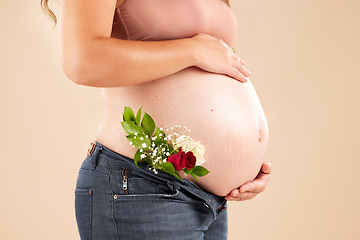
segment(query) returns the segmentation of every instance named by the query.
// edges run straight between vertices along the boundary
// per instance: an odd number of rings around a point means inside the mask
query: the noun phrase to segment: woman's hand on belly
[[[267,163],[264,162],[260,171],[256,178],[252,181],[244,184],[238,188],[235,189],[231,191],[228,195],[224,197],[226,200],[233,201],[242,201],[251,199],[261,192],[264,191],[270,179],[271,165],[268,161]]]
[[[243,82],[243,83],[247,82],[250,73],[245,67],[245,62],[239,58],[229,46],[221,39],[216,38],[208,34],[204,33],[199,33],[191,38],[194,40],[196,46],[195,50],[197,53],[197,58],[195,66],[207,71],[215,73],[224,74],[234,78],[239,81]]]

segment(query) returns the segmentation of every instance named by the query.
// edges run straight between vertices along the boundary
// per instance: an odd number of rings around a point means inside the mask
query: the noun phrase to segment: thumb
[[[271,163],[269,162],[267,162],[263,164],[262,167],[261,171],[267,174],[270,174],[271,170]]]

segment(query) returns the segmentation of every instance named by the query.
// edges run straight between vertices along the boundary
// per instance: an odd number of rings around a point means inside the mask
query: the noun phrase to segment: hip
[[[85,159],[80,167],[75,192],[75,213],[81,239],[144,239],[144,236],[154,236],[154,239],[165,239],[170,236],[174,239],[190,239],[189,236],[181,236],[182,231],[193,235],[191,239],[202,239],[200,235],[206,233],[208,227],[218,219],[222,218],[222,235],[226,234],[227,224],[226,200],[222,197],[206,192],[190,181],[186,180],[182,181],[172,176],[160,171],[156,174],[140,163],[138,168],[134,163],[132,159],[115,152],[95,140],[95,145]]]

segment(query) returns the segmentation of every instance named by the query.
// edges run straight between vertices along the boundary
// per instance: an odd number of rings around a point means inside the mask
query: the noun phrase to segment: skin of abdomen
[[[187,134],[196,141],[200,141],[205,147],[205,153],[204,157],[206,161],[203,165],[211,172],[204,177],[200,177],[198,182],[190,176],[181,175],[206,190],[220,196],[225,196],[232,190],[254,179],[259,172],[264,159],[268,141],[268,128],[266,120],[261,104],[250,80],[246,83],[242,83],[227,75],[208,72],[193,66],[166,77],[136,85],[103,89],[103,101],[105,109],[104,117],[98,129],[97,140],[117,152],[130,158],[134,156],[136,149],[131,146],[126,138],[127,133],[123,130],[121,123],[124,106],[129,106],[136,112],[142,105],[143,115],[145,111],[152,116],[157,126],[165,128],[170,124],[186,126],[191,132],[182,131],[181,133]]]

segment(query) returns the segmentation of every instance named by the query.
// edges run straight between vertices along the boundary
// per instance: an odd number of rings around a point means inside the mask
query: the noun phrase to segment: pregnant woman
[[[90,146],[88,153],[80,168],[75,191],[75,204],[76,218],[81,239],[227,239],[227,200],[243,200],[250,199],[263,190],[269,180],[270,166],[263,163],[268,142],[268,127],[262,107],[253,86],[249,80],[250,72],[246,70],[245,63],[232,50],[238,35],[238,22],[227,0],[61,0],[61,12],[62,66],[69,79],[80,85],[102,88],[104,115],[97,132],[97,137]],[[143,110],[150,114],[159,127],[180,124],[191,130],[191,138],[200,140],[206,149],[204,157],[207,161],[202,165],[211,172],[197,181],[190,175],[182,175],[184,182],[160,170],[157,175],[145,166],[136,167],[133,159],[136,149],[132,147],[126,137],[126,133],[121,124],[123,111],[125,106],[137,109],[143,106]],[[42,0],[43,7],[51,14],[46,0]]]

